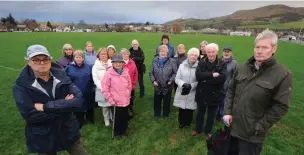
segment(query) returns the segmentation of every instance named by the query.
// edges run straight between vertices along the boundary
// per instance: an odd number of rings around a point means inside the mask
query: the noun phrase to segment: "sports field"
[[[64,43],[71,43],[74,48],[83,50],[87,40],[92,41],[96,50],[100,47],[105,47],[112,43],[118,50],[123,47],[130,48],[132,39],[139,39],[140,47],[145,51],[147,69],[149,70],[155,50],[160,41],[162,33],[150,33],[0,33],[0,45],[1,49],[0,62],[0,102],[1,106],[0,111],[0,155],[27,154],[25,142],[24,129],[25,123],[18,111],[12,97],[12,85],[18,75],[19,71],[25,64],[24,57],[28,46],[34,44],[40,44],[45,45],[53,56],[55,60],[61,56],[61,49]],[[153,121],[153,87],[146,72],[145,77],[146,96],[142,99],[138,97],[135,101],[135,118],[130,121],[128,130],[129,136],[119,141],[115,141],[111,140],[111,128],[104,126],[101,110],[96,108],[96,124],[87,124],[82,129],[82,137],[88,152],[93,155],[105,154],[110,155],[118,154],[135,155],[183,155],[187,154],[192,155],[205,155],[207,151],[205,143],[206,137],[202,135],[191,137],[191,132],[194,127],[194,121],[189,129],[182,130],[178,128],[177,115],[177,109],[172,106],[169,120],[160,119],[157,121]],[[285,42],[279,42],[279,47],[276,54],[278,61],[290,68],[294,77],[294,86],[291,105],[288,114],[272,128],[265,142],[262,155],[304,155],[304,69],[304,46]],[[203,40],[218,43],[221,49],[226,45],[231,45],[233,48],[233,54],[238,61],[242,63],[246,61],[253,53],[253,37],[239,37],[204,35],[190,35],[170,35],[170,41],[176,49],[178,44],[183,43],[188,50],[192,47],[199,47],[199,43]],[[221,122],[217,122],[214,129],[222,126]]]

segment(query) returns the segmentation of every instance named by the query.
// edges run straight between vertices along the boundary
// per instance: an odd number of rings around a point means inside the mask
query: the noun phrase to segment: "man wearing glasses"
[[[64,71],[59,68],[58,64],[50,62],[52,58],[44,46],[38,45],[32,45],[27,50],[27,56],[24,58],[27,60],[27,64],[20,73],[13,87],[13,93],[16,104],[22,116],[26,122],[25,135],[28,152],[46,155],[53,155],[60,151],[66,151],[72,154],[87,155],[86,151],[80,138],[79,126],[72,112],[76,112],[81,111],[81,107],[83,102],[83,97],[80,91],[71,81],[66,75]]]

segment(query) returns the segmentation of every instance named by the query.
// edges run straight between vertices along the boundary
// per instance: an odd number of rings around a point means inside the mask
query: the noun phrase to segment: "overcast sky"
[[[227,15],[239,10],[252,9],[272,4],[284,4],[293,7],[304,7],[304,2],[296,1],[280,1],[276,2],[272,1],[266,2],[261,1],[253,2],[232,2],[225,1],[221,2],[217,1],[209,2],[205,1],[191,2],[156,1],[156,2],[141,1],[125,2],[107,2],[103,1],[95,2],[97,1],[85,2],[73,1],[33,2],[6,2],[0,1],[0,17],[6,17],[10,12],[18,20],[29,18],[33,18],[39,21],[68,22],[77,22],[82,19],[87,23],[91,23],[94,24],[108,22],[106,23],[127,22],[145,22],[147,21],[155,23],[162,23],[179,18],[198,18],[202,19]]]

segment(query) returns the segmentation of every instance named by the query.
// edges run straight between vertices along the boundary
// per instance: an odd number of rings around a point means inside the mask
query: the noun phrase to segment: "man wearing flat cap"
[[[225,83],[224,82],[223,95],[224,95],[222,103],[219,106],[219,108],[217,114],[217,120],[222,120],[224,108],[225,101],[225,97],[228,89],[228,84],[234,73],[237,67],[237,62],[232,55],[232,47],[230,46],[225,46],[223,50],[222,57],[220,59],[224,61],[226,63],[227,67],[227,75]]]
[[[78,124],[75,117],[72,112],[80,112],[83,102],[83,97],[80,91],[71,81],[64,71],[55,63],[51,62],[52,57],[46,48],[41,45],[33,45],[29,47],[28,46],[26,58],[27,64],[20,73],[13,86],[13,93],[16,104],[21,115],[26,122],[25,135],[27,148],[30,153],[36,153],[46,155],[52,155],[65,150],[71,154],[83,155],[87,154],[80,137],[81,137]]]

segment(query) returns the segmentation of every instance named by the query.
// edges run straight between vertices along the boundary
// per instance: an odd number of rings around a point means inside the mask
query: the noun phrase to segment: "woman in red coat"
[[[128,68],[129,72],[128,71],[131,80],[132,86],[131,96],[130,100],[130,104],[128,108],[129,110],[129,115],[131,119],[133,116],[133,107],[135,96],[136,82],[137,84],[138,71],[135,62],[131,59],[130,58],[130,53],[126,48],[122,48],[120,53],[121,53],[125,62],[124,67]]]

